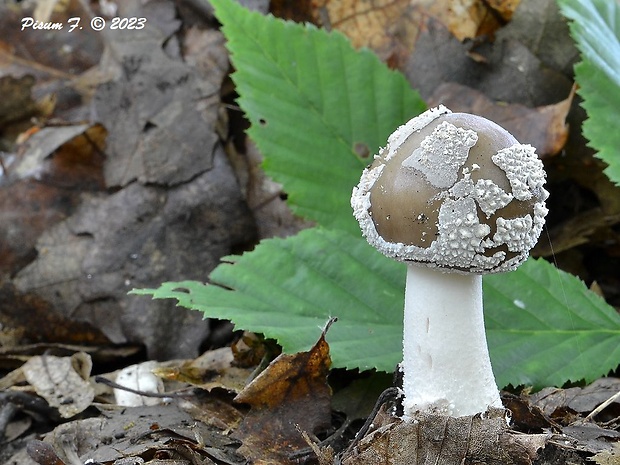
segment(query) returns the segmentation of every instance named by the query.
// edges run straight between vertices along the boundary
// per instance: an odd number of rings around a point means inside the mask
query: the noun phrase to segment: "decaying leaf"
[[[371,413],[377,400],[383,392],[393,384],[393,375],[381,372],[377,372],[366,378],[358,379],[334,394],[332,401],[332,408],[336,411],[345,413],[347,422],[366,419]]]
[[[55,465],[93,463],[122,465],[148,463],[166,463],[171,465],[192,464],[211,465],[215,463],[230,465],[242,465],[245,461],[233,451],[239,444],[216,429],[197,422],[177,405],[173,403],[166,405],[117,409],[107,411],[99,417],[72,421],[62,424],[45,436],[44,441],[47,446],[35,442],[31,447],[33,453],[40,452],[39,457],[57,458],[63,462],[49,462]],[[13,457],[10,463],[19,464],[30,464],[25,451]]]
[[[502,405],[511,412],[511,424],[520,431],[531,433],[539,433],[545,430],[551,430],[558,427],[556,423],[543,413],[540,408],[532,404],[527,396],[521,395],[520,396],[506,392],[501,392]]]
[[[491,35],[504,22],[509,20],[518,4],[519,0],[496,0],[492,1],[470,0],[449,1],[445,0],[383,0],[368,2],[353,0],[321,0],[313,2],[314,21],[329,29],[337,29],[347,35],[355,47],[370,47],[384,60],[397,67],[403,62],[405,57],[412,52],[426,17],[432,17],[443,23],[453,36],[460,40],[477,37],[483,34]]]
[[[563,412],[572,411],[573,413],[588,414],[609,399],[612,399],[612,405],[616,408],[620,407],[620,399],[613,399],[614,395],[620,392],[620,378],[608,377],[599,379],[584,387],[570,387],[565,389],[552,387],[545,388],[531,396],[531,402],[543,411],[547,416],[559,418]]]
[[[0,323],[4,331],[13,331],[19,336],[18,340],[14,340],[12,344],[5,340],[3,346],[0,350],[0,355],[14,356],[28,356],[40,354],[51,350],[56,355],[78,351],[89,351],[71,344],[90,344],[89,350],[93,351],[97,344],[106,345],[110,343],[100,330],[83,321],[76,321],[58,314],[50,303],[34,293],[20,293],[10,283],[5,283],[0,288]],[[55,343],[61,342],[70,346],[59,350]],[[14,345],[27,343],[19,348]]]
[[[256,367],[262,364],[268,363],[281,353],[281,348],[271,340],[266,340],[263,335],[248,331],[244,331],[241,337],[231,345],[231,350],[234,360],[235,366],[244,367]]]
[[[535,107],[561,101],[569,95],[573,82],[562,73],[548,66],[523,44],[509,36],[491,43],[484,43],[474,48],[469,44],[458,41],[442,23],[431,17],[426,20],[418,38],[414,52],[408,58],[403,71],[414,88],[418,89],[423,97],[428,99],[439,85],[449,82],[455,82],[481,91],[492,100],[521,104],[530,107]],[[566,35],[564,40],[570,41],[570,37]]]
[[[159,8],[157,16],[161,23],[149,22],[149,27],[139,31],[118,31],[107,36],[106,47],[109,52],[107,61],[102,61],[101,68],[107,68],[116,73],[116,79],[98,87],[94,101],[94,110],[98,119],[110,132],[107,150],[108,159],[105,167],[105,175],[108,186],[124,186],[137,179],[141,182],[173,185],[190,180],[213,166],[213,149],[218,139],[214,130],[219,104],[219,85],[225,71],[219,67],[211,67],[206,75],[200,74],[197,69],[189,66],[177,57],[171,57],[164,48],[164,43],[179,26],[173,3],[148,4],[138,8],[136,1],[120,4],[119,16],[143,7],[142,15],[154,14],[152,9]],[[218,47],[223,55],[223,41],[218,33],[219,41]]]
[[[574,449],[592,454],[597,454],[603,452],[610,452],[612,444],[620,441],[620,432],[610,429],[603,428],[595,423],[579,420],[568,426],[562,428],[562,433],[566,438],[570,438],[571,445]]]
[[[461,40],[475,38],[483,35],[492,36],[498,28],[510,20],[513,14],[519,5],[521,0],[463,0],[453,1],[445,2],[433,2],[432,12],[446,23],[454,36]]]
[[[86,198],[71,217],[44,232],[37,242],[38,256],[31,264],[21,270],[13,281],[19,292],[35,293],[49,303],[53,311],[65,317],[88,322],[100,329],[112,342],[140,341],[146,344],[152,358],[183,358],[196,356],[198,346],[207,333],[208,327],[198,313],[173,311],[173,303],[154,303],[126,295],[132,287],[143,287],[183,276],[203,279],[216,264],[220,256],[230,253],[232,245],[244,241],[253,227],[223,149],[215,150],[212,168],[186,183],[169,188],[134,183],[110,195],[93,195]]]
[[[174,362],[165,363],[155,368],[152,372],[161,378],[187,383],[205,390],[209,391],[215,388],[220,388],[237,393],[242,391],[255,368],[242,368],[234,365],[234,355],[230,347],[224,347],[206,352],[194,360],[185,361],[180,363]]]
[[[0,106],[0,129],[10,123],[25,119],[38,113],[38,108],[36,103],[31,99],[31,90],[35,81],[32,76],[27,75],[20,78],[15,78],[11,76],[4,76],[0,77],[0,93],[3,97]]]
[[[618,442],[613,445],[613,449],[610,451],[603,451],[595,455],[592,459],[597,465],[620,465],[620,442]]]
[[[52,445],[36,439],[29,441],[26,449],[28,456],[38,464],[45,465],[66,465],[58,456]]]
[[[540,241],[533,250],[534,255],[547,257],[555,255],[591,241],[593,236],[597,235],[605,237],[600,233],[620,222],[620,212],[613,214],[606,214],[603,209],[597,207],[575,215],[567,220],[549,229],[550,241]]]
[[[63,418],[71,418],[89,407],[94,398],[94,390],[88,380],[92,364],[90,356],[84,353],[77,353],[70,357],[40,356],[33,357],[23,365],[22,369],[27,381],[32,385],[38,395],[46,399],[50,406],[56,407]]]
[[[0,274],[13,275],[34,258],[36,239],[46,230],[67,217],[75,208],[83,191],[98,191],[104,189],[102,168],[104,157],[102,151],[106,131],[99,125],[75,124],[63,126],[52,126],[35,129],[27,140],[18,147],[13,163],[7,165],[0,191],[0,216],[5,227],[0,228]]]
[[[480,414],[455,418],[429,413],[418,413],[415,421],[406,422],[382,411],[375,417],[375,429],[361,440],[357,446],[342,461],[343,465],[420,465],[430,463],[440,463],[444,465],[461,465],[465,463],[483,463],[489,465],[530,465],[538,450],[544,446],[549,436],[545,434],[535,435],[527,435],[510,431],[507,425],[504,411],[499,409]]]
[[[347,35],[354,47],[358,48],[363,46],[371,48],[384,60],[391,61],[400,61],[399,55],[406,55],[414,42],[423,13],[421,9],[412,4],[409,0],[361,2],[353,0],[339,1],[321,0],[314,3],[314,11],[315,21],[328,29],[336,29]],[[415,4],[433,4],[426,0]]]
[[[33,178],[62,187],[87,190],[99,190],[104,188],[102,169],[104,157],[103,152],[105,143],[106,131],[101,125],[81,124],[62,126],[50,126],[41,128],[28,138],[19,149],[19,157],[17,162],[11,166],[9,173],[12,179]]]
[[[569,33],[568,24],[559,11],[557,0],[520,0],[518,7],[515,11],[509,23],[497,32],[496,39],[501,40],[509,38],[519,41],[537,56],[545,64],[568,75],[572,75],[572,68],[578,57],[578,52],[573,40],[567,40]]]
[[[87,54],[96,58],[92,79],[72,79],[72,97],[79,93],[85,97],[78,108],[68,121],[93,121],[105,137],[105,145],[96,143],[98,169],[88,173],[76,169],[84,144],[77,143],[94,128],[76,124],[64,127],[45,127],[26,141],[30,148],[17,168],[32,183],[18,182],[0,191],[0,216],[16,219],[0,231],[0,267],[0,273],[11,277],[16,295],[39,297],[51,314],[96,326],[113,343],[139,342],[148,347],[149,357],[160,359],[195,357],[210,328],[198,314],[173,310],[173,303],[154,303],[126,295],[130,288],[152,286],[176,278],[204,279],[223,256],[254,241],[255,227],[226,156],[218,143],[216,124],[221,107],[219,90],[229,67],[222,34],[214,28],[198,28],[176,35],[181,24],[175,2],[129,0],[118,3],[117,17],[148,17],[148,26],[140,30],[116,29],[95,33],[82,22],[93,15],[79,13],[84,30],[106,47],[103,56]],[[14,198],[27,198],[36,214],[27,216],[21,203],[17,214]],[[98,8],[93,4],[71,2],[71,8]],[[33,177],[42,174],[51,184],[36,183]],[[20,243],[19,247],[5,251],[5,244]],[[74,37],[76,33],[51,34],[55,37]],[[66,68],[65,75],[79,68]],[[81,45],[70,49],[85,51]]]
[[[75,99],[76,95],[72,86],[74,77],[96,65],[101,56],[102,44],[102,34],[93,31],[87,24],[92,13],[84,2],[62,0],[63,8],[53,12],[48,21],[59,23],[64,26],[62,31],[44,31],[30,27],[21,30],[21,20],[26,17],[36,17],[35,4],[44,2],[40,0],[33,2],[0,2],[0,29],[2,33],[0,40],[0,65],[10,73],[19,76],[27,73],[37,77],[37,87],[43,88],[56,94],[58,104],[55,110],[55,117],[69,109],[75,110],[79,99]],[[70,18],[80,18],[80,24],[72,32],[67,32],[74,23]]]
[[[328,346],[324,332],[317,343],[309,351],[291,355],[280,355],[235,398],[236,402],[249,404],[252,408],[233,436],[243,442],[239,452],[255,464],[278,464],[282,465],[297,463],[289,458],[290,454],[309,447],[299,430],[314,434],[331,424],[330,404],[331,391],[326,380],[331,364]]]

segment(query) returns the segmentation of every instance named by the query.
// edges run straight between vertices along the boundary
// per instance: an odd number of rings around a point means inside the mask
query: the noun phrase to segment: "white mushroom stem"
[[[484,412],[490,407],[502,408],[490,361],[484,326],[481,275],[469,274],[445,273],[425,266],[407,265],[407,274],[404,319],[404,341],[402,369],[403,373],[404,409],[405,419],[411,418],[417,410],[432,410],[454,417],[469,415]]]

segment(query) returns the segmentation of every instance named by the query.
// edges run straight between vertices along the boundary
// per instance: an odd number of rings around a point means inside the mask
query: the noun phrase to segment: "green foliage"
[[[230,0],[211,0],[227,37],[232,56],[240,104],[252,122],[250,133],[266,158],[265,171],[284,184],[294,210],[319,224],[291,238],[263,240],[254,251],[228,258],[210,274],[210,284],[186,281],[134,292],[160,298],[176,298],[182,306],[203,311],[206,317],[229,319],[238,326],[277,339],[287,353],[307,350],[317,340],[330,316],[340,318],[327,333],[335,366],[391,371],[401,358],[402,314],[405,275],[404,266],[381,255],[366,243],[352,217],[348,199],[366,161],[358,156],[353,147],[362,142],[373,154],[397,126],[424,109],[423,103],[402,76],[387,69],[368,51],[354,51],[342,36],[248,12]],[[620,317],[573,276],[560,272],[546,262],[531,260],[509,276],[501,275],[485,278],[485,303],[491,353],[499,384],[561,384],[570,379],[594,379],[614,367],[620,340]]]
[[[307,350],[316,342],[326,321],[333,316],[340,318],[330,329],[328,335],[334,366],[391,371],[401,359],[402,315],[404,288],[404,266],[380,255],[363,240],[341,231],[314,228],[303,231],[293,238],[264,240],[255,251],[239,257],[226,257],[231,262],[220,265],[212,274],[210,286],[191,281],[165,284],[158,289],[134,291],[160,298],[176,298],[182,306],[200,310],[210,317],[230,319],[240,327],[269,335],[279,341],[287,353]],[[484,291],[487,332],[495,374],[500,386],[525,384],[537,387],[562,384],[568,380],[592,380],[616,367],[620,356],[620,315],[574,276],[559,270],[543,260],[529,260],[506,279],[505,274],[485,277]]]
[[[485,277],[484,284],[485,320],[493,367],[499,385],[531,385],[537,388],[563,385],[566,381],[593,380],[616,368],[620,359],[620,315],[599,296],[592,292],[577,278],[556,268],[544,260],[529,259],[516,271],[507,275],[496,275]]]
[[[339,319],[330,329],[328,335],[334,366],[367,369],[376,367],[385,371],[392,371],[401,358],[402,346],[402,313],[405,271],[404,266],[381,256],[360,237],[354,237],[342,231],[313,228],[287,239],[271,239],[263,241],[255,250],[240,257],[227,257],[231,262],[220,265],[210,276],[210,286],[194,282],[167,283],[157,290],[143,290],[137,292],[153,294],[154,298],[176,298],[182,306],[200,310],[210,317],[230,319],[241,328],[263,333],[278,340],[286,352],[297,352],[307,350],[315,343],[328,319],[333,316]],[[232,293],[220,286],[235,289]]]
[[[583,99],[583,105],[588,115],[588,119],[583,126],[583,132],[590,142],[592,147],[598,151],[597,156],[608,164],[605,173],[615,184],[620,185],[620,19],[620,6],[616,0],[558,0],[562,13],[571,20],[570,31],[581,53],[582,61],[575,66],[576,80],[580,87],[578,92]]]
[[[355,51],[345,37],[338,32],[328,33],[309,25],[305,27],[247,11],[236,3],[222,0],[212,2],[227,38],[232,61],[236,71],[232,76],[240,97],[238,101],[252,124],[248,132],[266,158],[263,168],[272,178],[286,186],[290,206],[295,213],[329,227],[344,229],[357,234],[359,229],[350,212],[349,200],[351,191],[367,161],[356,153],[374,154],[396,126],[425,110],[424,103],[400,73],[389,71],[370,50]]]

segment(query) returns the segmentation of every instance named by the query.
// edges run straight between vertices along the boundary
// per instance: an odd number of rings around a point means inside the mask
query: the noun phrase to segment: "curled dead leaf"
[[[69,357],[41,356],[33,357],[23,365],[22,369],[28,383],[33,386],[38,395],[44,398],[50,406],[57,408],[62,418],[71,418],[89,407],[94,398],[94,389],[88,380],[92,366],[90,355],[80,352]]]
[[[41,128],[28,137],[20,148],[19,161],[11,167],[10,174],[17,178],[35,178],[55,185],[73,189],[98,190],[104,189],[103,175],[102,171],[104,160],[103,149],[105,144],[106,130],[100,124],[75,124],[63,126],[50,126]]]
[[[337,29],[347,36],[355,47],[367,47],[372,49],[385,61],[399,69],[414,48],[418,37],[427,18],[431,17],[441,22],[459,41],[484,35],[491,35],[502,25],[509,20],[519,3],[519,0],[496,0],[492,1],[472,0],[455,1],[451,0],[382,0],[370,2],[362,2],[355,0],[317,0],[312,2],[314,21],[329,29]]]
[[[253,368],[244,368],[236,366],[233,352],[229,346],[208,351],[195,359],[181,362],[169,362],[161,365],[154,369],[153,373],[164,379],[188,383],[196,387],[209,391],[215,388],[220,388],[237,394],[241,392],[253,372]]]
[[[234,399],[236,402],[250,404],[251,410],[233,436],[243,442],[239,452],[255,464],[276,463],[282,465],[297,463],[289,458],[292,453],[307,448],[307,444],[299,430],[314,434],[331,424],[331,411],[330,407],[331,391],[326,379],[331,365],[328,346],[324,332],[319,340],[309,351],[291,355],[285,354],[279,356]]]

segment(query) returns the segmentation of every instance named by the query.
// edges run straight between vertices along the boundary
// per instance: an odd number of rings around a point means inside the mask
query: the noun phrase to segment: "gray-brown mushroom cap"
[[[401,261],[418,263],[451,271],[470,273],[488,273],[514,270],[524,261],[540,236],[547,211],[545,203],[549,193],[544,189],[545,171],[532,146],[521,144],[502,127],[482,117],[461,113],[453,113],[441,106],[427,111],[398,128],[390,137],[387,145],[364,172],[352,195],[351,204],[362,231],[369,243],[388,256]]]

